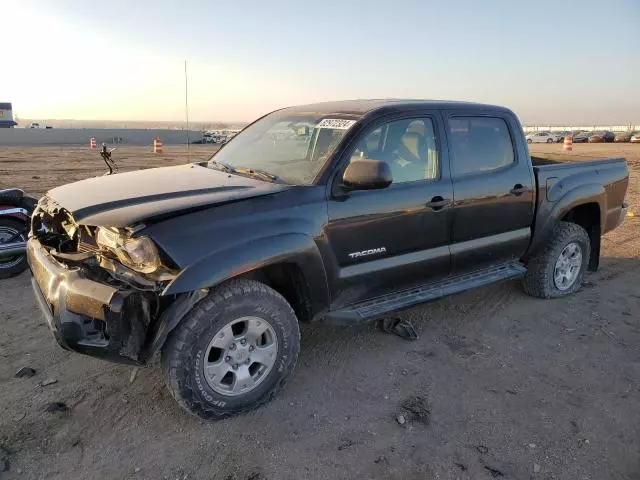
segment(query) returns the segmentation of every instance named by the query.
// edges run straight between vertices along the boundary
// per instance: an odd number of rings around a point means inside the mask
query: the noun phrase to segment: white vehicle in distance
[[[51,126],[47,126],[43,124],[41,124],[37,122],[33,122],[29,124],[27,128],[34,129],[49,129],[53,128]]]
[[[527,143],[531,144],[532,143],[556,143],[561,137],[555,133],[549,132],[533,132],[526,135]]]

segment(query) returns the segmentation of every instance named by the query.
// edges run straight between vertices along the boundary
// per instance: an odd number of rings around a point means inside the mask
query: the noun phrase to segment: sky
[[[81,0],[0,0],[0,37],[3,41],[0,59],[0,101],[13,102],[14,113],[21,118],[180,121],[185,119],[185,59],[188,67],[189,118],[193,121],[248,121],[279,107],[313,102],[357,98],[422,98],[477,101],[511,107],[525,123],[560,123],[612,124],[640,123],[640,6],[636,0],[559,1],[487,0],[316,0],[226,0],[111,0],[100,2]]]

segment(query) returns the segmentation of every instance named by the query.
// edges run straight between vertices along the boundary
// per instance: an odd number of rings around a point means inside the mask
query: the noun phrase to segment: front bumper
[[[37,300],[49,327],[58,343],[66,349],[120,363],[137,364],[144,363],[144,344],[151,317],[151,301],[150,294],[132,289],[124,285],[112,285],[92,279],[89,271],[82,267],[73,267],[60,263],[50,255],[37,239],[31,237],[27,244],[27,255],[33,276],[32,285]]]

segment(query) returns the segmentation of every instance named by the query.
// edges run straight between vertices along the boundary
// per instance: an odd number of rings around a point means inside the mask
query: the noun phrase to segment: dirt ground
[[[548,302],[525,296],[518,281],[487,287],[438,301],[403,313],[415,324],[420,336],[414,343],[380,333],[373,325],[345,328],[316,325],[302,326],[302,347],[298,366],[286,387],[274,401],[253,413],[216,423],[205,423],[179,409],[165,388],[157,366],[142,369],[130,383],[132,369],[64,351],[57,346],[37,311],[27,273],[0,283],[0,472],[0,478],[57,479],[207,479],[236,480],[356,478],[363,479],[640,479],[640,145],[612,144],[604,145],[573,145],[576,158],[585,153],[627,157],[631,171],[628,201],[635,215],[603,239],[601,270],[589,276],[583,290],[568,298]],[[95,153],[79,148],[1,148],[0,153],[0,187],[18,186],[39,195],[52,186],[99,174],[104,169]],[[186,149],[168,148],[161,158],[141,148],[122,148],[113,153],[125,169],[167,165],[186,162]],[[53,413],[44,411],[49,402],[65,402],[69,411]],[[32,378],[14,378],[15,372],[26,365],[38,372]],[[211,148],[193,147],[190,160],[205,159]],[[560,151],[561,145],[534,145],[532,151]],[[399,414],[406,416],[404,426],[396,421]]]

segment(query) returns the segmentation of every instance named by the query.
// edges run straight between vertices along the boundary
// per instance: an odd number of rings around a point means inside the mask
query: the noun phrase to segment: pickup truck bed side
[[[599,254],[600,236],[616,227],[621,220],[625,194],[628,186],[628,170],[624,159],[570,162],[562,161],[553,162],[547,158],[543,160],[544,165],[537,165],[537,158],[533,157],[534,172],[538,189],[535,220],[533,227],[534,234],[528,251],[523,258],[527,259],[536,254],[545,246],[557,222],[573,214],[572,221],[582,226],[590,235],[592,251],[590,269],[595,270],[598,264]]]

